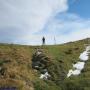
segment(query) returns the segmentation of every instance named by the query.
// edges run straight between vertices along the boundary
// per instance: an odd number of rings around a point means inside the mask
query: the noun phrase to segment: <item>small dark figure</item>
[[[43,37],[42,40],[42,45],[45,45],[45,37]]]

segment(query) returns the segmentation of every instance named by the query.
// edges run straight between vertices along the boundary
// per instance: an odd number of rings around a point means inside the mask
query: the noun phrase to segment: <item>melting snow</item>
[[[68,72],[67,77],[70,77],[72,74],[73,70],[72,69],[68,71],[70,72]]]
[[[85,65],[85,60],[86,62],[89,58],[88,54],[90,53],[90,52],[87,52],[90,50],[90,46],[87,46],[85,51],[84,52],[80,54],[79,59],[80,57],[80,61],[75,64],[73,64],[73,69],[70,69],[67,75],[67,77],[70,77],[72,75],[78,75],[82,72],[80,71],[83,70]],[[80,62],[81,61],[83,62]],[[74,69],[76,70],[73,70]]]
[[[70,77],[72,75],[78,75],[82,72],[79,70],[71,70],[73,69],[69,70],[69,74],[68,72],[67,77]]]
[[[89,59],[88,55],[88,51],[83,51],[85,52],[81,53],[80,57],[79,57],[81,61],[87,61]]]
[[[47,71],[45,74],[41,74],[40,79],[44,79],[47,80],[48,78],[49,77],[50,77],[49,73]]]
[[[87,46],[86,49],[86,51],[89,51],[90,50],[90,46]]]
[[[78,75],[82,72],[81,71],[76,69],[77,70],[75,70],[71,73],[74,75]]]
[[[75,64],[73,64],[73,67],[76,69],[80,70],[84,69],[85,62],[78,62]]]
[[[37,51],[37,55],[39,55],[43,53],[41,51]]]

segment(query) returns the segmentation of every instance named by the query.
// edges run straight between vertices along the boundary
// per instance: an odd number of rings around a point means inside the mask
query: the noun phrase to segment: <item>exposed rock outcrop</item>
[[[32,68],[36,69],[37,70],[41,73],[40,79],[48,79],[50,76],[48,72],[48,69],[47,68],[50,64],[50,58],[47,56],[45,54],[42,49],[37,49],[35,53],[34,55],[33,53],[32,64]]]

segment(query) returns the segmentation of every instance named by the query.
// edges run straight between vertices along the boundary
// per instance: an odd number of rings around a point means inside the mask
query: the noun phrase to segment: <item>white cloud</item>
[[[43,29],[45,24],[47,23],[50,18],[51,17],[57,13],[57,12],[61,12],[66,11],[68,7],[67,4],[67,0],[53,0],[55,1],[51,0],[0,0],[0,28],[10,28],[8,27],[16,28],[22,30],[22,32],[20,30],[20,33],[24,33],[23,32],[23,30],[27,32],[32,33],[37,32]],[[15,33],[17,31],[16,29]]]
[[[42,30],[45,26],[45,25],[48,21],[50,19],[59,12],[65,12],[68,8],[67,0],[0,0],[0,42],[18,42],[22,43],[21,42],[25,44],[25,42],[27,42],[26,45],[30,40],[30,44],[36,41],[33,40],[32,42],[32,37],[35,38],[33,37],[37,38],[39,36],[33,36],[33,34]]]
[[[57,36],[57,43],[59,44],[60,43],[64,43],[72,41],[81,40],[81,39],[90,38],[90,28],[88,29],[86,29],[82,30],[84,29],[78,30],[75,31],[75,29],[72,33],[65,35]]]

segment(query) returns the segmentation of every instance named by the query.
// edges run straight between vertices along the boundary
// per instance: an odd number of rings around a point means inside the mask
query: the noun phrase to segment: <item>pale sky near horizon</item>
[[[19,44],[34,45],[38,45],[42,44],[41,41],[42,37],[45,36],[46,40],[46,44],[54,44],[54,36],[56,40],[57,45],[58,44],[73,41],[82,39],[90,37],[90,0],[0,0],[0,43],[14,43]]]

